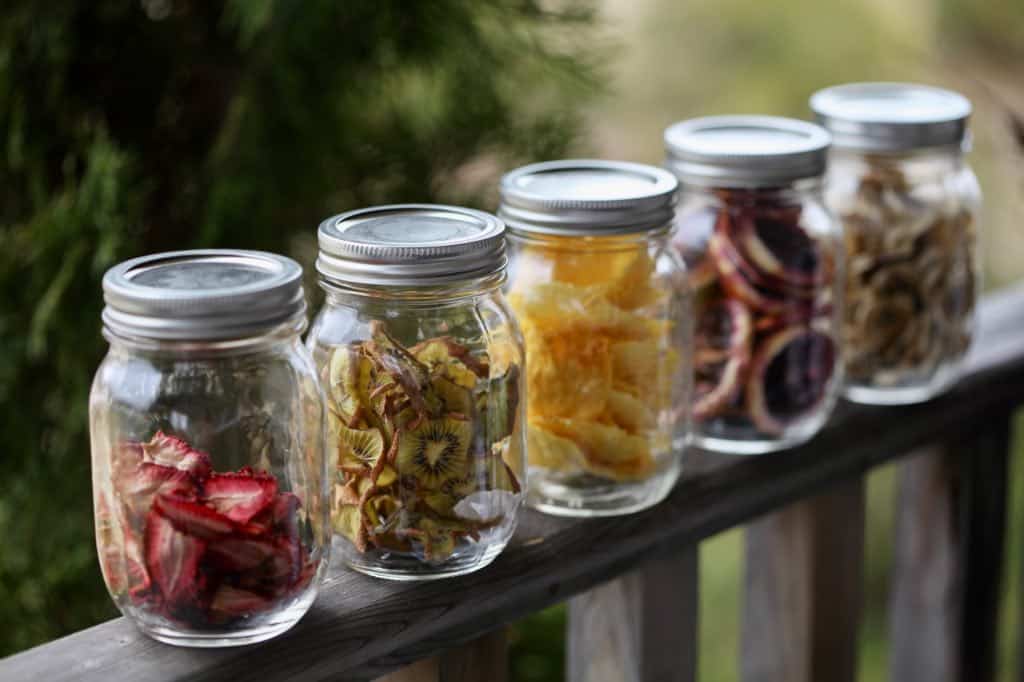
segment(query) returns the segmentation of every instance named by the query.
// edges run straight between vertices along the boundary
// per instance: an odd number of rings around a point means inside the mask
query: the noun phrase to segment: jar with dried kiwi
[[[514,532],[517,510],[525,493],[525,444],[523,392],[523,346],[518,328],[501,292],[506,264],[503,222],[490,214],[456,207],[427,205],[397,205],[364,209],[329,218],[319,228],[320,255],[316,264],[327,299],[307,338],[328,396],[328,455],[333,473],[332,516],[336,553],[351,567],[366,574],[397,580],[420,580],[460,575],[484,567],[500,553]]]
[[[628,163],[587,160],[567,160],[530,165],[507,174],[502,182],[500,215],[509,226],[511,255],[508,299],[522,327],[527,349],[528,449],[531,483],[528,504],[547,513],[569,516],[619,515],[650,507],[664,498],[678,478],[687,435],[691,353],[689,295],[682,263],[668,245],[677,180],[660,168]]]
[[[970,101],[956,93],[923,85],[892,83],[856,83],[821,90],[811,98],[811,107],[834,138],[826,184],[826,202],[843,223],[847,258],[843,323],[846,398],[868,404],[904,404],[924,401],[946,390],[956,381],[971,341],[978,288],[977,247],[977,220],[981,202],[979,185],[965,158]]]

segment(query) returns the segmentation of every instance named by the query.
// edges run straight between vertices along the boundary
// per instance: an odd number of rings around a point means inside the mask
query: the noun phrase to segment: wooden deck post
[[[746,588],[742,637],[741,677],[744,682],[852,682],[856,680],[857,646],[863,590],[864,490],[862,479],[856,479],[828,493],[795,504],[750,524],[747,531]]]
[[[507,629],[500,628],[466,644],[449,650],[438,656],[416,662],[402,669],[379,678],[374,682],[505,682],[508,678]]]
[[[901,466],[890,611],[892,635],[891,678],[903,682],[987,682],[993,679],[998,642],[997,625],[1004,545],[1010,416],[1002,413],[981,424],[972,434],[940,447],[930,448]]]
[[[570,600],[567,663],[567,682],[694,682],[696,677],[698,590],[698,548],[692,547],[667,557],[651,559],[630,574],[604,584]]]

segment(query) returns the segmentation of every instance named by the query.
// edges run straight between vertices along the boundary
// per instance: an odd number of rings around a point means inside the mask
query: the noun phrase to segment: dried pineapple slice
[[[586,462],[583,452],[576,443],[569,439],[558,436],[532,424],[527,428],[527,449],[530,465],[545,468],[556,472],[571,473],[582,471]]]
[[[656,419],[655,414],[649,405],[643,400],[630,394],[619,391],[613,391],[608,394],[607,408],[612,421],[621,428],[633,434],[653,429],[656,425]]]
[[[579,287],[559,282],[550,282],[536,285],[524,292],[514,292],[509,295],[510,303],[518,314],[522,326],[536,326],[542,328],[547,334],[573,336],[598,334],[630,339],[644,338],[657,330],[657,324],[643,317],[622,310],[608,301],[599,290]]]
[[[654,462],[647,438],[630,434],[618,427],[595,422],[556,418],[540,418],[536,420],[537,426],[557,435],[571,440],[578,445],[585,458],[584,469],[592,473],[617,480],[633,480],[645,478],[653,472]]]
[[[528,349],[527,376],[528,414],[581,418],[595,418],[604,411],[612,379],[612,359],[609,353],[607,340],[601,337],[586,337],[577,339],[539,334],[534,327],[528,327],[524,333]]]

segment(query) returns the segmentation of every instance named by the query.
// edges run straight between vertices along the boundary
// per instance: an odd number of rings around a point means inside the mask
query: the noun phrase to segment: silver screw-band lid
[[[513,232],[574,236],[628,234],[664,228],[671,220],[678,186],[676,178],[661,168],[633,163],[584,159],[546,162],[524,166],[505,175],[501,182],[501,203],[498,214]]]
[[[717,187],[758,187],[777,186],[821,175],[825,172],[830,136],[824,129],[811,123],[782,117],[737,115],[705,117],[678,122],[665,130],[664,137],[667,155],[666,166],[676,174],[684,184]]]
[[[316,266],[321,277],[329,283],[394,286],[425,286],[450,283],[496,274],[506,267],[504,223],[493,215],[480,211],[454,206],[423,204],[400,204],[361,209],[331,217],[321,223],[318,233],[320,250]]]
[[[818,120],[832,134],[835,147],[878,152],[896,152],[929,147],[957,145],[963,142],[967,132],[967,124],[972,108],[970,101],[956,92],[919,84],[883,83],[853,83],[826,88],[813,94],[809,103]]]
[[[301,281],[302,269],[295,261],[281,255],[256,251],[217,249],[159,253],[128,260],[108,270],[103,279],[105,306],[102,315],[104,325],[116,335],[158,340],[217,340],[236,339],[259,335],[285,324],[305,325],[305,303]]]

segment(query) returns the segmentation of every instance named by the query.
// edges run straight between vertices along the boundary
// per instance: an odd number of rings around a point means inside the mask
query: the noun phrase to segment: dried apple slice
[[[748,415],[758,428],[768,434],[781,434],[788,426],[814,411],[825,399],[836,361],[836,349],[832,338],[821,332],[804,327],[790,327],[762,341],[753,359],[746,388],[746,404]]]
[[[274,477],[266,473],[253,474],[225,473],[214,473],[203,483],[203,498],[215,509],[237,523],[245,524],[269,505],[277,494],[277,483]]]
[[[702,420],[716,416],[735,400],[743,389],[746,371],[751,355],[751,342],[753,335],[753,322],[751,314],[741,301],[730,299],[721,299],[708,305],[701,311],[696,335],[695,364],[696,381],[693,414],[695,419]]]

